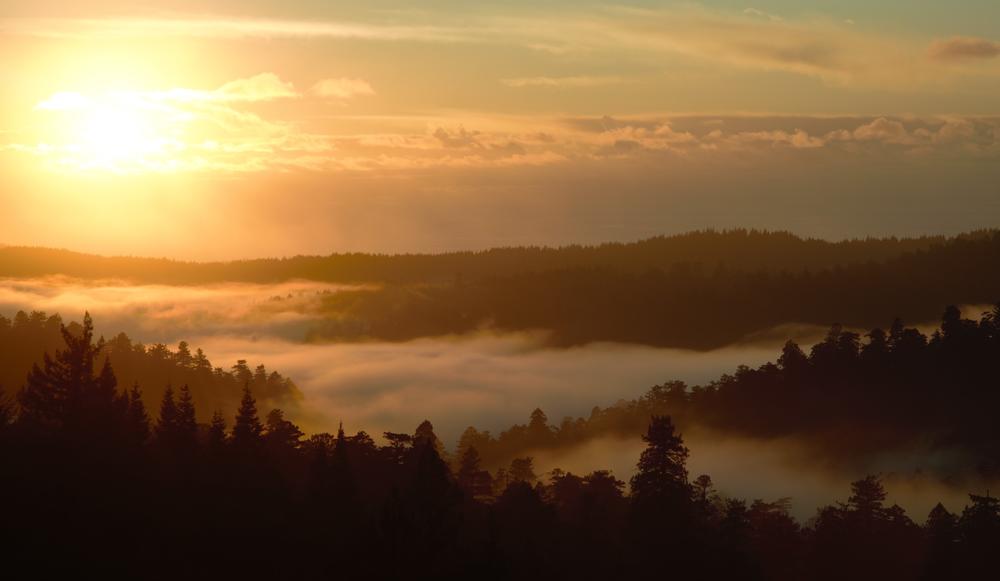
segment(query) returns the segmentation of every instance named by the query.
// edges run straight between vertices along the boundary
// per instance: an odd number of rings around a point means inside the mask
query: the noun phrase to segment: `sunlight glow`
[[[38,104],[35,109],[53,114],[43,145],[52,154],[61,170],[99,170],[120,173],[138,173],[146,171],[171,171],[177,164],[174,156],[186,148],[180,136],[184,126],[178,123],[178,112],[168,107],[149,102],[136,92],[118,92],[95,95],[87,95],[71,92],[60,92]]]

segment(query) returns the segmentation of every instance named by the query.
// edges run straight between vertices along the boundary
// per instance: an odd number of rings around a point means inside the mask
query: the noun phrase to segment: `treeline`
[[[962,239],[972,239],[991,235],[986,231],[973,232],[954,238],[935,236],[912,238],[869,238],[833,242],[796,236],[789,233],[739,229],[726,231],[706,230],[671,236],[661,236],[631,243],[610,243],[593,246],[574,245],[556,248],[540,247],[517,247],[451,253],[386,255],[355,253],[203,263],[132,257],[105,257],[62,250],[24,247],[0,247],[0,277],[33,277],[49,275],[64,275],[88,279],[126,279],[137,283],[198,284],[221,282],[246,282],[269,283],[298,279],[344,283],[412,283],[449,282],[458,278],[470,280],[552,270],[580,268],[608,268],[627,273],[642,273],[650,269],[669,270],[677,263],[695,263],[712,269],[720,265],[732,270],[792,272],[884,260]]]
[[[23,389],[0,405],[0,496],[6,500],[0,531],[4,534],[5,571],[30,571],[32,575],[170,579],[183,578],[321,579],[325,578],[512,579],[663,577],[690,579],[858,580],[988,578],[996,575],[995,551],[1000,545],[1000,501],[975,494],[957,515],[938,504],[919,525],[898,506],[886,504],[886,492],[875,475],[853,482],[847,502],[823,507],[805,527],[789,516],[786,501],[745,500],[720,496],[707,474],[691,480],[687,470],[688,451],[669,416],[652,416],[644,432],[645,447],[628,486],[606,470],[580,476],[556,470],[539,480],[529,458],[520,458],[502,473],[483,471],[475,448],[465,449],[454,470],[444,460],[430,422],[421,423],[413,434],[387,433],[381,447],[366,434],[318,434],[308,438],[277,409],[261,420],[253,393],[246,388],[230,430],[223,414],[215,414],[208,425],[199,424],[190,388],[165,393],[154,421],[143,405],[139,387],[119,388],[111,363],[98,364],[99,351],[86,321],[80,334],[63,333],[67,345],[30,372]]]
[[[100,357],[112,359],[118,380],[127,385],[138,383],[143,386],[149,404],[159,401],[168,385],[178,388],[187,384],[195,395],[199,407],[206,410],[234,411],[238,405],[243,387],[249,384],[260,399],[270,405],[294,411],[301,399],[301,393],[292,380],[261,365],[252,368],[242,359],[229,369],[214,366],[201,349],[192,350],[187,342],[181,341],[174,350],[161,343],[148,345],[133,341],[123,332],[106,341],[101,337]],[[10,391],[19,388],[34,365],[43,363],[42,353],[51,353],[65,342],[62,334],[63,320],[59,314],[51,315],[38,311],[18,311],[11,320],[0,314],[0,387]],[[84,331],[84,326],[71,321],[66,327],[70,334],[76,336]]]
[[[568,449],[602,436],[633,436],[641,431],[651,415],[669,414],[682,426],[704,426],[720,432],[764,439],[790,437],[814,447],[828,459],[858,459],[891,451],[956,452],[955,472],[974,472],[994,477],[1000,474],[1000,365],[1000,304],[977,319],[965,319],[954,305],[944,311],[940,328],[928,336],[896,319],[886,331],[876,327],[862,337],[837,325],[806,353],[794,341],[787,342],[775,362],[769,362],[755,369],[743,366],[706,385],[689,386],[677,380],[654,386],[643,397],[604,408],[595,407],[588,418],[566,418],[553,427],[544,412],[536,408],[527,424],[517,425],[496,435],[470,427],[460,437],[457,453],[474,446],[488,466],[502,466],[514,458],[543,450]]]
[[[542,271],[437,285],[386,286],[379,289],[338,292],[321,297],[326,318],[310,333],[313,340],[351,340],[361,338],[394,340],[467,333],[485,328],[504,331],[548,330],[553,345],[564,346],[598,341],[634,343],[666,347],[708,349],[729,345],[778,325],[790,323],[828,325],[835,320],[848,327],[869,328],[883,323],[888,313],[915,322],[933,321],[943,304],[989,304],[1000,294],[1000,234],[959,240],[877,262],[862,262],[830,268],[795,271],[754,271],[681,262],[666,270],[649,270],[637,273],[615,268],[585,268]]]

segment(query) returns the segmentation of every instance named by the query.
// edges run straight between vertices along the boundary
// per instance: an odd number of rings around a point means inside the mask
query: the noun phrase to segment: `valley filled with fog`
[[[242,359],[252,366],[263,363],[295,381],[303,398],[288,414],[309,433],[334,432],[341,421],[348,431],[365,430],[378,440],[383,431],[408,432],[428,418],[448,449],[454,448],[462,431],[470,425],[497,434],[513,425],[527,423],[530,412],[541,407],[555,426],[563,417],[587,417],[595,406],[606,407],[641,397],[650,387],[673,379],[703,386],[743,365],[754,367],[776,359],[785,340],[794,339],[805,347],[823,338],[824,327],[786,324],[722,348],[705,351],[659,348],[635,344],[595,343],[563,348],[549,346],[545,332],[500,333],[486,329],[458,336],[428,337],[396,342],[369,340],[331,342],[315,340],[310,330],[327,323],[331,314],[322,310],[322,301],[335,293],[364,287],[297,281],[275,284],[230,283],[195,286],[140,285],[117,281],[85,281],[64,277],[0,280],[0,314],[10,317],[18,310],[58,313],[66,320],[79,320],[86,310],[94,317],[98,334],[110,336],[124,331],[136,343],[174,345],[183,340],[204,351],[216,366],[228,369]],[[947,478],[951,458],[937,450],[932,454],[889,455],[853,462],[823,457],[799,441],[739,437],[692,425],[684,435],[691,452],[691,474],[711,473],[721,494],[769,500],[790,497],[792,514],[807,520],[818,506],[845,497],[848,483],[868,472],[883,474],[892,500],[919,515],[941,499],[953,510],[960,510],[970,487],[987,485],[973,478]],[[574,446],[532,452],[539,475],[557,467],[580,474],[606,467],[627,481],[643,446],[639,434],[598,437]],[[978,315],[977,307],[965,310]]]

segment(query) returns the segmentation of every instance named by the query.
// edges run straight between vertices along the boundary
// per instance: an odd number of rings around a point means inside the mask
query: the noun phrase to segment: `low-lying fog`
[[[144,343],[188,341],[194,347],[201,347],[216,366],[229,367],[239,359],[262,363],[294,380],[306,396],[296,420],[309,432],[332,431],[342,419],[348,432],[363,429],[375,436],[384,431],[412,431],[421,420],[429,418],[448,447],[453,446],[462,430],[470,425],[497,433],[515,423],[524,423],[535,406],[543,409],[555,425],[565,416],[587,416],[594,405],[603,407],[641,395],[652,385],[673,379],[702,384],[743,364],[755,366],[776,358],[782,342],[790,336],[807,345],[822,336],[823,328],[782,327],[763,334],[754,342],[703,352],[613,344],[595,344],[567,349],[546,349],[540,335],[516,334],[423,339],[402,343],[309,344],[301,340],[318,315],[312,308],[318,292],[334,292],[345,287],[308,282],[261,285],[241,284],[179,287],[117,283],[90,283],[54,277],[26,280],[0,280],[0,314],[10,317],[17,310],[42,310],[78,321],[86,309],[93,314],[98,331],[109,335],[121,331]],[[868,469],[885,473],[891,498],[921,521],[938,499],[952,510],[961,510],[969,482],[953,488],[919,473],[920,458],[887,461],[882,465],[848,469],[831,467],[790,443],[761,442],[729,438],[707,433],[684,434],[691,450],[690,474],[710,473],[722,494],[769,500],[791,496],[796,517],[812,517],[817,506],[846,499],[849,483]],[[558,467],[580,473],[607,467],[625,481],[631,474],[643,444],[636,438],[596,440],[572,450],[535,454],[537,473]]]

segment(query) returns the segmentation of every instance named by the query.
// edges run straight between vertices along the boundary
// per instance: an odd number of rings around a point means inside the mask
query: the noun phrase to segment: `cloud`
[[[178,87],[160,90],[135,90],[85,94],[68,91],[58,92],[36,104],[35,109],[47,113],[61,130],[40,136],[38,144],[12,144],[17,150],[34,154],[46,161],[49,168],[58,171],[108,171],[119,174],[207,171],[255,171],[293,167],[315,167],[316,154],[330,151],[330,139],[307,132],[289,123],[268,119],[248,109],[250,104],[302,97],[293,85],[270,71],[229,81],[214,89]],[[90,144],[97,119],[130,118],[142,133],[135,136],[135,147],[121,148],[114,142]]]
[[[945,61],[976,60],[990,59],[1000,56],[1000,42],[992,41],[987,39],[974,37],[954,37],[948,39],[938,40],[931,44],[928,53],[931,58]]]
[[[755,8],[747,8],[743,10],[744,14],[760,18],[764,18],[771,21],[775,22],[779,22],[783,21],[783,18],[779,16],[771,14]]]
[[[363,79],[349,78],[332,78],[321,80],[314,85],[312,89],[312,94],[322,97],[330,98],[347,99],[358,96],[366,96],[375,95],[375,91],[369,83]]]
[[[272,73],[262,73],[252,77],[232,81],[225,83],[211,94],[216,98],[223,101],[266,101],[285,98],[294,98],[300,96],[291,83],[283,81],[276,75]]]
[[[85,108],[90,105],[90,100],[85,96],[75,92],[68,92],[64,91],[55,93],[46,99],[40,102],[34,107],[36,110],[53,111],[60,111],[77,110]]]
[[[861,126],[855,129],[852,134],[854,139],[861,141],[880,141],[888,143],[904,144],[913,142],[911,137],[902,122],[881,117],[867,124]]]
[[[0,33],[19,35],[61,38],[116,38],[177,37],[282,39],[298,38],[317,39],[325,38],[367,40],[398,41],[408,40],[434,42],[473,41],[476,32],[465,29],[428,26],[404,26],[343,21],[322,21],[255,18],[189,18],[10,18],[0,20]]]
[[[921,50],[911,39],[864,32],[841,21],[818,18],[788,20],[751,7],[743,11],[712,9],[690,5],[653,9],[615,7],[583,10],[571,16],[541,8],[513,15],[484,12],[473,18],[440,17],[436,25],[401,25],[391,22],[358,22],[334,20],[226,19],[210,18],[0,19],[0,33],[62,37],[113,38],[119,37],[182,36],[253,39],[337,39],[359,41],[445,43],[512,46],[559,55],[603,55],[619,62],[647,62],[672,57],[766,71],[776,70],[815,77],[834,84],[911,84],[940,81],[918,56]],[[515,86],[591,86],[610,83],[610,79],[583,75],[574,77],[545,76],[507,79]]]
[[[629,82],[628,80],[615,76],[585,76],[551,77],[541,76],[539,77],[525,77],[501,79],[501,83],[509,87],[517,88],[534,87],[545,87],[549,88],[564,87],[591,87],[621,84]]]

